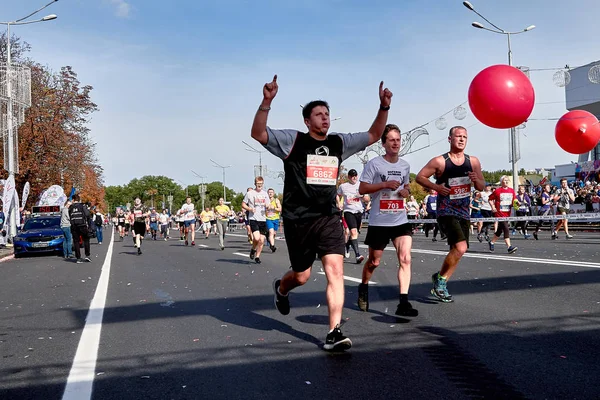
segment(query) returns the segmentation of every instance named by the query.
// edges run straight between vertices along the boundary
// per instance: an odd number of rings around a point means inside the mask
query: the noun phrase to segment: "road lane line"
[[[106,301],[111,265],[112,254],[115,234],[113,234],[108,248],[107,253],[95,293],[90,305],[86,320],[65,388],[62,399],[65,400],[76,400],[91,399],[101,332],[103,315]]]
[[[357,278],[347,276],[343,275],[344,279],[350,281],[360,283],[362,283],[362,280]],[[370,280],[369,285],[377,285],[377,282],[371,281]],[[318,274],[325,275],[326,275],[325,272],[320,272],[319,270]]]
[[[235,255],[237,255],[247,257],[249,258],[249,254],[245,254],[237,252],[232,253]]]
[[[205,248],[210,247],[208,245],[200,244],[197,246]]]

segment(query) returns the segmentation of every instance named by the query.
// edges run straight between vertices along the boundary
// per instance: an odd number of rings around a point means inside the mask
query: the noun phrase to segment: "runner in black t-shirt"
[[[286,242],[292,269],[281,278],[274,281],[275,303],[278,310],[285,315],[290,311],[288,295],[290,291],[308,281],[315,255],[320,256],[328,282],[327,293],[329,316],[329,331],[324,346],[324,350],[343,350],[351,347],[352,341],[343,335],[340,329],[344,299],[343,263],[345,249],[344,234],[336,201],[336,186],[341,162],[367,146],[379,140],[386,125],[392,94],[381,82],[379,87],[380,107],[376,118],[368,132],[353,134],[328,134],[330,120],[328,103],[321,101],[313,101],[304,106],[302,111],[304,122],[308,129],[308,134],[293,130],[273,130],[267,127],[267,119],[271,104],[278,91],[277,76],[271,82],[264,85],[263,100],[254,118],[251,135],[273,154],[283,160],[285,174],[282,215]]]

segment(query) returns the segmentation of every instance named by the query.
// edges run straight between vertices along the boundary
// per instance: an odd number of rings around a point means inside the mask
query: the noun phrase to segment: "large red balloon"
[[[587,111],[579,110],[573,110],[563,115],[556,124],[555,131],[555,138],[559,146],[567,152],[574,154],[582,154],[591,151],[597,145],[600,140],[600,124],[595,116]]]
[[[483,70],[475,76],[469,88],[468,95],[469,105],[475,117],[482,123],[492,128],[505,129],[518,126],[528,119],[534,107],[535,95],[533,87],[528,77],[518,69],[507,65],[494,65]]]

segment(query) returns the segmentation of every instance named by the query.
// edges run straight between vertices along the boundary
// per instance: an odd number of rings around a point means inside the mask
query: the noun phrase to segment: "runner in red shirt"
[[[513,203],[516,198],[516,195],[513,189],[508,186],[509,182],[508,177],[504,176],[501,179],[501,187],[496,189],[489,197],[489,202],[491,206],[494,217],[510,217]],[[502,232],[508,249],[508,253],[512,254],[518,250],[518,248],[511,245],[508,222],[506,221],[498,221],[498,227],[492,239],[489,243],[489,249],[493,252],[495,243],[498,239]]]

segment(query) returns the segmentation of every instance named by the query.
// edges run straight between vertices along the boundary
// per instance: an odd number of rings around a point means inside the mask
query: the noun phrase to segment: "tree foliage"
[[[90,131],[87,126],[92,114],[99,109],[91,99],[92,86],[82,85],[72,67],[68,66],[63,67],[57,72],[31,60],[25,60],[24,56],[31,46],[12,35],[11,44],[11,56],[15,62],[21,62],[31,68],[31,92],[32,106],[25,111],[25,121],[18,129],[18,151],[19,173],[15,177],[17,189],[22,188],[28,180],[31,186],[30,198],[37,199],[42,191],[55,184],[61,185],[68,194],[71,187],[75,187],[84,201],[104,205],[103,171],[95,154],[95,143],[91,140]],[[6,62],[6,32],[0,38],[0,57]],[[0,160],[4,154],[0,153]]]

